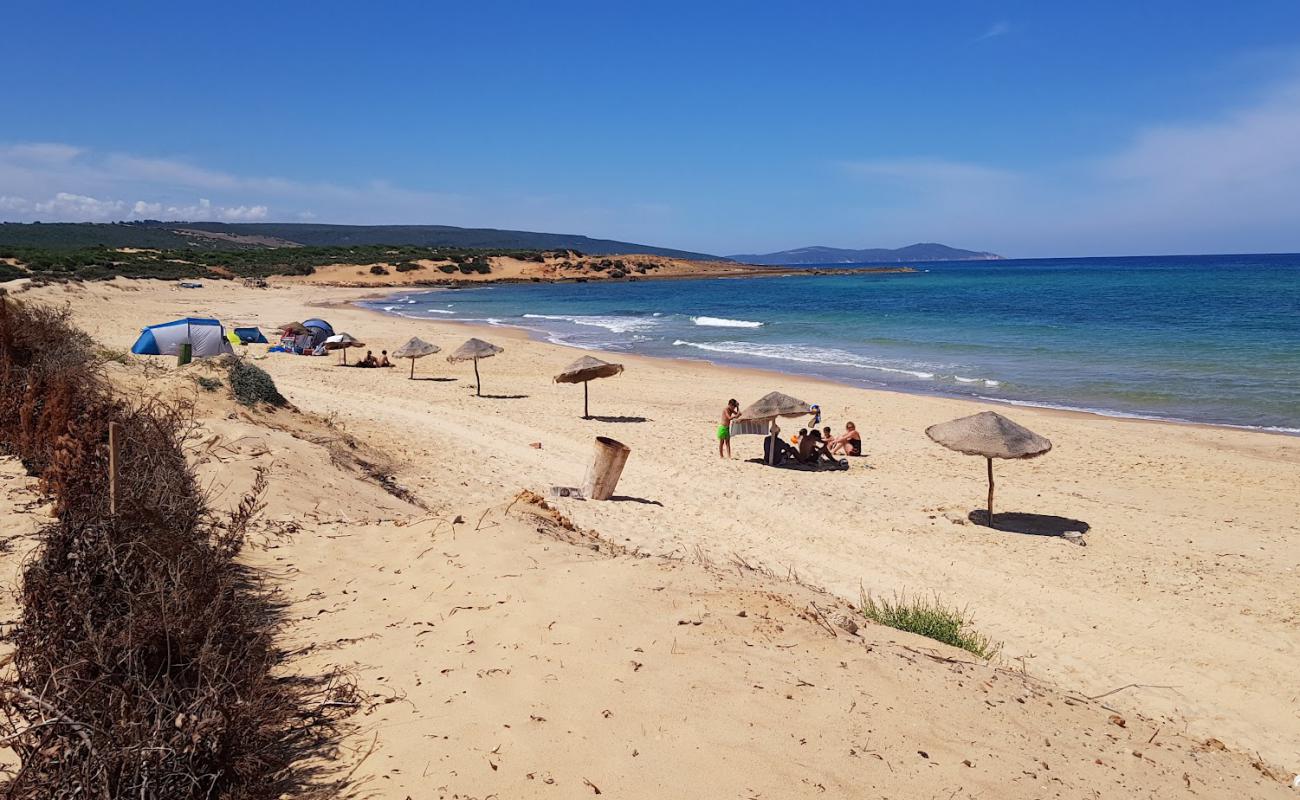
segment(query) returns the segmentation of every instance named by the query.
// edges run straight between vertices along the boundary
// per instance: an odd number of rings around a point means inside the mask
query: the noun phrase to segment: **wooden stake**
[[[583,382],[584,390],[584,419],[590,419],[588,407],[588,386],[589,382],[585,381]]]
[[[986,458],[987,464],[988,486],[988,498],[987,502],[988,518],[988,524],[991,528],[993,524],[994,481],[992,462],[992,457]]]
[[[413,379],[415,360],[415,358],[411,358],[411,367],[410,374],[408,379]]]
[[[118,484],[119,473],[120,431],[120,422],[109,422],[109,492],[110,514],[115,516],[117,512]]]
[[[474,368],[476,379],[476,396],[481,396],[481,379],[479,374],[478,361],[477,357],[473,359]]]

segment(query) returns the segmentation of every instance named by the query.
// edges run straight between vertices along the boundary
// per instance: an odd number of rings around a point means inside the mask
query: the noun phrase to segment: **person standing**
[[[731,459],[730,434],[730,423],[740,415],[740,407],[738,401],[732,398],[722,412],[720,425],[717,430],[719,458]]]

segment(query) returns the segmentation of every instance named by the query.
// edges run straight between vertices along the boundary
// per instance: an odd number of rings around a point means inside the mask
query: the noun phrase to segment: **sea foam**
[[[556,321],[565,321],[579,325],[603,328],[615,333],[627,333],[646,330],[655,326],[657,321],[650,318],[619,316],[587,315],[555,315],[526,313],[521,316],[526,319],[540,319]]]
[[[673,342],[674,346],[684,346],[706,351],[822,365],[829,367],[845,366],[865,370],[908,375],[925,380],[934,379],[934,373],[926,371],[887,366],[843,350],[803,345],[757,343],[750,342],[728,341],[701,343],[678,339]]]
[[[722,318],[705,316],[695,316],[691,318],[692,323],[698,326],[713,327],[736,328],[758,328],[764,326],[763,322]]]

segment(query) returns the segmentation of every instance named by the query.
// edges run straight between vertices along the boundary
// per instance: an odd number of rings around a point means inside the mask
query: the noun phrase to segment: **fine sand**
[[[361,716],[360,754],[380,741],[358,771],[381,796],[614,796],[973,796],[1224,796],[1265,796],[1281,787],[1248,762],[1287,776],[1300,766],[1300,470],[1300,439],[1228,429],[1122,420],[1033,409],[1001,410],[1056,444],[1044,459],[997,463],[999,509],[1087,521],[1086,547],[1053,535],[991,530],[966,521],[985,495],[983,462],[939,448],[924,437],[925,426],[988,407],[968,402],[864,390],[776,374],[624,356],[625,374],[592,384],[593,421],[581,421],[581,387],[552,385],[550,378],[582,351],[534,342],[513,331],[391,317],[340,304],[356,294],[329,287],[251,289],[212,280],[196,291],[163,282],[117,282],[26,291],[20,297],[70,304],[77,323],[110,347],[128,349],[141,325],[187,315],[215,315],[227,323],[262,325],[322,315],[378,352],[418,335],[450,351],[471,333],[502,344],[506,353],[482,363],[485,397],[475,398],[471,365],[450,365],[439,355],[394,370],[345,369],[326,359],[274,355],[259,361],[296,406],[320,416],[392,460],[384,467],[429,507],[417,510],[340,466],[306,446],[312,437],[214,413],[208,467],[217,497],[238,495],[259,458],[277,465],[267,517],[289,533],[253,556],[279,570],[302,618],[289,632],[302,643],[304,667],[347,664],[384,703]],[[857,422],[868,454],[845,472],[803,474],[745,462],[760,452],[756,436],[735,441],[736,461],[719,462],[712,433],[721,407],[733,395],[744,404],[775,388],[821,405],[829,425]],[[867,625],[861,638],[830,634],[809,607],[835,605],[807,589],[730,567],[737,559],[856,600],[860,591],[934,593],[975,613],[978,628],[1004,644],[1000,668],[936,661],[915,651],[974,661],[931,641]],[[538,536],[528,503],[505,510],[520,490],[579,484],[597,434],[615,437],[633,449],[615,502],[556,501],[560,512],[613,544],[675,559],[615,557]]]

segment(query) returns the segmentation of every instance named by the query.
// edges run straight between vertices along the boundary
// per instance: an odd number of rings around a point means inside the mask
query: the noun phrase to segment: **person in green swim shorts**
[[[737,399],[730,399],[721,416],[721,422],[717,430],[719,458],[731,458],[730,435],[730,424],[740,413],[740,407]]]

